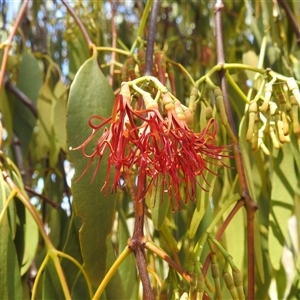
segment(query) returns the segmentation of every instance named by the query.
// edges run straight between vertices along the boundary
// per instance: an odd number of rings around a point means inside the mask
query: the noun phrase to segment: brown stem
[[[88,45],[88,46],[90,50],[93,44],[92,40],[91,40],[89,35],[85,27],[80,19],[77,15],[73,8],[69,5],[68,1],[64,0],[62,0],[63,5],[64,4],[68,11],[74,19],[77,25],[80,29]]]
[[[242,199],[238,201],[235,206],[222,224],[217,233],[215,238],[218,242],[220,240],[224,232],[231,221],[236,214],[239,210],[239,209],[245,205],[244,200],[245,199]],[[204,263],[202,271],[204,276],[206,276],[208,269],[209,266],[211,261],[211,257],[210,253],[209,253]]]
[[[254,234],[254,218],[257,207],[256,203],[252,199],[249,192],[244,166],[239,144],[233,141],[233,147],[234,157],[236,162],[238,175],[239,175],[239,183],[241,188],[241,192],[246,210],[247,218],[247,240],[248,272],[248,299],[254,299],[255,289],[255,273]],[[216,36],[217,52],[218,64],[223,65],[225,64],[222,23],[222,11],[224,8],[223,0],[217,0],[215,6],[215,14]],[[225,74],[225,70],[221,69],[219,72],[219,76],[224,97],[224,103],[229,123],[234,135],[237,136],[232,112],[230,104]]]
[[[144,251],[146,240],[143,233],[144,219],[144,199],[136,199],[135,194],[135,189],[132,180],[130,176],[125,174],[127,186],[134,202],[135,214],[135,223],[133,235],[128,244],[131,249],[134,253],[136,258],[137,264],[138,269],[143,287],[144,299],[150,300],[154,300],[154,296],[149,277],[147,271],[147,261],[145,255],[145,249]],[[149,30],[147,40],[146,58],[145,65],[145,75],[151,75],[152,73],[153,60],[154,44],[156,29],[157,16],[160,3],[160,0],[154,0],[152,6],[149,26]],[[138,184],[145,184],[145,182],[141,182],[143,183]]]
[[[32,101],[20,90],[15,86],[8,80],[5,79],[5,84],[6,88],[14,94],[18,100],[20,100],[32,113],[35,118],[39,117],[38,116],[37,110]]]
[[[26,186],[25,185],[25,190],[29,193],[40,198],[55,208],[58,209],[60,208],[60,204],[55,202],[50,199],[39,193],[38,193],[31,188],[32,187]]]
[[[151,242],[146,242],[145,245],[146,248],[156,254],[161,258],[164,260],[173,268],[188,282],[190,282],[190,276],[183,270],[181,266],[176,263],[170,256],[154,244],[150,243]]]
[[[25,13],[29,0],[24,0],[20,9],[20,11],[17,17],[11,32],[6,42],[6,48],[5,46],[2,62],[0,72],[0,91],[2,90],[3,84],[6,68],[7,63],[8,59],[9,49],[10,49],[13,38],[16,32]]]
[[[288,4],[287,4],[285,0],[278,0],[279,3],[284,10],[286,14],[288,20],[292,27],[292,28],[297,40],[296,40],[299,47],[300,47],[300,30],[298,26],[297,22],[293,13],[291,9]]]
[[[143,287],[144,299],[149,300],[154,300],[154,297],[149,277],[147,271],[147,263],[145,255],[145,247],[146,239],[143,232],[144,224],[144,199],[141,201],[135,197],[136,193],[134,185],[130,174],[125,174],[125,179],[128,190],[131,196],[134,203],[135,222],[133,236],[129,239],[128,244],[129,247],[133,252],[136,258],[137,266]]]
[[[160,0],[154,0],[152,5],[150,17],[148,34],[147,39],[146,57],[145,64],[145,75],[150,75],[152,74],[153,60],[154,47],[156,31],[157,17],[160,5]]]

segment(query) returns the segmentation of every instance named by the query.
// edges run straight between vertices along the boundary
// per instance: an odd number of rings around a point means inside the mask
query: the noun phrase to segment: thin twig
[[[300,30],[294,15],[291,9],[288,4],[287,4],[285,0],[278,0],[279,3],[284,10],[286,14],[288,20],[292,27],[294,33],[296,37],[296,41],[299,47],[300,47]]]
[[[248,186],[241,152],[239,144],[233,141],[233,150],[237,168],[237,172],[239,176],[239,181],[241,189],[241,195],[244,200],[247,216],[247,247],[248,263],[247,261],[248,269],[248,299],[254,299],[255,289],[255,267],[254,244],[254,218],[257,208],[257,204],[252,199],[250,195]],[[223,37],[222,15],[222,11],[224,8],[223,0],[217,0],[215,6],[215,18],[216,34],[217,54],[218,64],[222,66],[225,64]],[[235,136],[237,136],[231,106],[229,101],[229,97],[225,74],[225,70],[222,68],[219,72],[219,76],[224,98],[224,103],[228,119],[231,129]]]
[[[230,223],[233,218],[239,210],[240,208],[244,206],[244,201],[245,200],[241,199],[236,204],[220,227],[215,237],[216,240],[219,241],[227,227]],[[211,260],[211,255],[209,254],[206,259],[202,270],[204,276],[206,276]]]
[[[145,70],[145,75],[152,75],[153,59],[154,47],[156,31],[157,17],[160,5],[160,0],[154,0],[152,5],[150,17],[148,34],[147,41],[146,55]]]
[[[134,252],[137,262],[137,266],[143,287],[144,299],[150,300],[154,300],[153,290],[152,289],[150,280],[147,271],[147,261],[145,255],[145,240],[143,231],[144,221],[144,199],[141,201],[135,197],[135,190],[132,182],[129,175],[128,177],[127,184],[130,193],[134,202],[135,214],[135,223],[133,235],[129,242],[130,249]],[[145,75],[151,75],[152,73],[154,45],[156,30],[157,15],[158,13],[160,2],[159,0],[154,0],[151,11],[149,27],[147,42],[146,57],[145,68]]]
[[[24,2],[23,2],[16,20],[8,38],[6,42],[6,45],[4,51],[1,67],[0,72],[0,91],[2,90],[3,84],[6,68],[7,63],[8,59],[9,50],[11,46],[13,38],[19,26],[27,8],[27,7],[29,0],[24,0]]]
[[[115,5],[113,0],[110,1],[111,7],[111,14],[112,12],[111,19],[111,23],[112,41],[112,48],[116,48],[117,42],[117,35],[115,21]],[[109,82],[112,87],[113,86],[114,78],[114,69],[115,65],[114,63],[116,60],[116,53],[114,50],[111,55],[111,61],[114,62],[110,65],[110,69],[109,73],[110,75]]]
[[[90,50],[93,44],[93,43],[85,27],[80,19],[77,15],[73,8],[68,4],[68,1],[64,0],[62,0],[63,5],[64,4],[68,11],[74,19],[77,25],[80,29],[88,45],[88,46]]]
[[[25,190],[29,193],[42,199],[42,200],[46,202],[55,208],[58,209],[60,208],[60,204],[55,202],[43,195],[37,192],[30,187],[29,186],[25,186]]]
[[[32,113],[35,118],[39,117],[38,116],[37,110],[32,101],[20,90],[8,80],[5,80],[5,84],[6,88],[14,94],[18,100],[20,100]]]

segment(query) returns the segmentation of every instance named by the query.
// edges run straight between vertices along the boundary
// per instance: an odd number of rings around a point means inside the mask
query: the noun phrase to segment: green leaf
[[[34,148],[33,148],[35,155],[35,159],[38,161],[45,157],[49,153],[50,149],[50,144],[51,136],[53,136],[53,130],[52,132],[53,124],[53,113],[55,102],[54,96],[52,91],[48,84],[49,83],[44,83],[40,91],[37,104],[38,116],[37,129],[36,127],[37,132],[35,136]]]
[[[13,244],[7,213],[5,213],[1,221],[0,226],[0,291],[0,299],[22,299],[23,290],[21,281],[20,270],[16,251],[14,243]],[[4,181],[2,176],[0,176],[0,211],[2,211],[3,205],[6,200],[6,195],[5,190]]]
[[[242,155],[245,171],[245,173],[249,189],[250,194],[253,200],[253,201],[257,202],[256,191],[254,184],[253,176],[252,171],[249,154],[250,153],[249,148],[250,148],[249,144],[246,140],[247,122],[247,120],[244,116],[241,121],[240,126],[239,138],[240,148]]]
[[[66,126],[67,104],[67,89],[63,83],[62,81],[58,81],[55,87],[54,91],[54,95],[56,99],[56,102],[54,110],[54,129],[56,141],[58,145],[58,147],[64,151],[68,150],[67,149],[67,145],[66,140],[67,142],[66,131]]]
[[[0,279],[0,299],[22,299],[22,286],[19,267],[18,260],[15,247],[13,242],[11,236],[7,215],[5,215],[0,225]]]
[[[245,212],[243,208],[236,213],[234,217],[231,221],[226,229],[225,233],[226,239],[226,248],[228,252],[232,257],[236,266],[237,266],[239,270],[243,270],[244,263],[245,257]],[[233,208],[237,204],[235,203],[225,212],[223,221],[224,221]]]
[[[149,194],[146,198],[146,203],[147,205],[151,210],[152,219],[154,228],[157,230],[161,230],[162,227],[165,221],[170,205],[170,198],[169,194],[162,191],[161,187],[159,186],[156,188],[152,188]],[[160,180],[157,181],[160,182]]]
[[[123,284],[123,279],[120,275],[119,270],[117,270],[114,274],[107,286],[105,290],[106,295],[108,299],[125,299],[125,294]],[[107,259],[107,272],[109,269],[113,264],[116,259],[110,236],[108,236],[107,239],[107,254],[108,252]],[[132,292],[132,288],[131,286],[131,290]]]
[[[49,259],[44,271],[43,278],[43,300],[64,299],[65,299],[61,285],[54,263],[51,259]]]
[[[212,172],[206,171],[205,177],[206,181],[210,183],[209,191],[208,192],[204,191],[201,187],[197,186],[197,193],[196,208],[193,214],[189,230],[189,237],[192,238],[194,237],[196,233],[200,223],[205,213],[206,208],[209,203],[209,200],[213,192],[214,185],[217,177],[212,173],[216,171],[217,167],[213,164],[209,164],[208,167],[211,170]]]
[[[259,58],[256,53],[252,50],[248,50],[250,51],[245,52],[242,57],[243,64],[249,65],[253,67],[258,67]],[[253,83],[254,77],[256,73],[251,71],[245,70],[246,74],[249,80],[250,79]]]
[[[275,270],[279,270],[283,247],[286,239],[288,223],[287,222],[292,213],[293,207],[293,199],[298,179],[294,167],[294,161],[290,143],[285,143],[280,150],[274,150],[273,152],[274,168],[272,176],[271,208],[271,211],[269,217],[269,245],[270,257],[272,265]]]
[[[89,50],[86,44],[86,42],[83,36],[79,30],[75,28],[76,32],[73,32],[73,38],[72,38],[68,41],[69,55],[69,66],[70,70],[69,72],[69,76],[71,80],[75,77],[74,76],[83,63],[88,59],[89,55]]]
[[[79,235],[79,229],[81,225],[80,218],[73,215],[70,222],[67,236],[65,244],[63,248],[63,252],[69,255],[79,262],[81,265],[82,263],[82,258],[80,250]],[[78,271],[79,271],[77,266],[72,262],[66,258],[62,258],[61,264],[64,271],[67,282],[69,287],[73,286],[74,283],[76,279]]]
[[[262,282],[265,282],[265,271],[263,258],[262,247],[262,241],[259,224],[257,220],[257,217],[255,217],[254,228],[254,243],[255,259],[257,270],[259,275]]]
[[[72,300],[76,300],[89,299],[90,297],[88,288],[84,277],[82,273],[82,272],[78,271],[80,272],[74,274],[78,274],[77,275],[75,279],[74,283],[72,287],[71,296]]]
[[[30,267],[35,257],[35,256],[37,249],[39,240],[39,236],[38,227],[32,216],[26,208],[25,212],[25,216],[24,233],[24,251],[22,259],[21,271],[21,275],[25,274],[26,272]]]
[[[93,162],[88,170],[80,180],[76,181],[86,167],[88,160],[82,155],[81,151],[69,151],[68,155],[75,168],[75,174],[72,183],[73,198],[76,214],[82,218],[82,226],[79,233],[81,250],[83,259],[88,275],[93,283],[98,286],[106,271],[106,258],[107,253],[106,238],[111,232],[115,210],[115,195],[110,194],[106,196],[100,191],[106,176],[106,157],[103,158],[103,162],[94,181],[91,184],[91,178],[98,160]],[[86,61],[82,66],[76,75],[70,90],[68,105],[67,126],[68,147],[74,147],[79,145],[88,138],[91,132],[87,122],[90,116],[97,114],[106,117],[110,115],[114,98],[113,91],[99,68],[95,53],[94,56]],[[95,139],[94,146],[97,142]]]
[[[0,110],[3,116],[3,124],[7,132],[7,139],[5,142],[9,145],[10,145],[12,140],[13,134],[13,129],[12,110],[11,103],[8,99],[7,95],[6,90],[2,88],[0,92]]]
[[[42,85],[42,73],[39,66],[38,62],[32,54],[26,52],[23,54],[19,70],[19,73],[17,85],[20,90],[31,100],[34,106],[36,106],[39,91]],[[24,154],[28,153],[27,152],[33,129],[36,123],[36,119],[33,115],[31,111],[22,103],[18,99],[15,102],[15,109],[13,121],[14,131],[20,140],[23,153]]]
[[[129,255],[123,263],[119,267],[119,274],[122,279],[122,283],[124,288],[124,299],[134,299],[134,295],[136,295],[138,287],[137,277],[136,266],[134,255]],[[125,216],[123,211],[120,207],[118,210],[119,216],[118,231],[119,253],[120,253],[127,247],[127,243],[130,236]]]
[[[287,282],[287,275],[285,270],[282,264],[280,264],[280,267],[278,271],[276,271],[276,275],[275,276],[276,280],[277,292],[278,299],[285,299],[285,296],[284,298]]]

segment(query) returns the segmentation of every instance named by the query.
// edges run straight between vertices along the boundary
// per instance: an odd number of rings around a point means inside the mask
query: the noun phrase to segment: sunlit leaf
[[[259,59],[257,55],[253,50],[249,50],[243,54],[243,63],[247,65],[249,65],[253,67],[257,67]],[[255,72],[249,71],[247,70],[245,71],[248,78],[250,80],[253,82],[255,74]]]
[[[271,208],[271,211],[269,217],[269,240],[270,258],[274,269],[278,270],[280,267],[280,260],[287,233],[288,224],[287,222],[292,213],[294,192],[294,188],[297,184],[297,176],[295,172],[292,152],[289,143],[282,146],[281,150],[274,150],[273,156],[274,162],[274,170],[272,176]]]
[[[21,271],[21,275],[25,274],[30,267],[35,257],[39,241],[39,236],[37,224],[27,209],[25,213],[26,222],[24,236],[25,234],[24,243],[24,253],[22,259]]]
[[[55,87],[54,91],[54,95],[56,99],[56,102],[54,110],[54,121],[53,119],[54,126],[55,138],[59,148],[60,148],[65,151],[67,150],[67,146],[66,141],[67,141],[66,132],[66,124],[67,102],[67,89],[64,84],[60,81],[58,81]]]

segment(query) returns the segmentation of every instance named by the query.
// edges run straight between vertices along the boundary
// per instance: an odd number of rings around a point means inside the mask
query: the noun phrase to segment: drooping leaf
[[[158,188],[152,188],[152,189],[149,194],[146,198],[146,203],[149,208],[151,211],[152,219],[154,227],[157,230],[161,230],[162,227],[166,218],[167,213],[170,206],[170,198],[169,194],[164,191],[161,190],[160,186],[156,187]]]
[[[133,295],[137,295],[136,294],[138,288],[137,279],[136,264],[135,260],[134,255],[129,255],[126,259],[119,267],[119,272],[121,279],[122,277],[122,282],[125,294],[124,299],[134,299]],[[118,239],[119,245],[119,254],[127,247],[127,243],[130,236],[128,227],[124,213],[121,207],[118,209],[119,217]]]
[[[7,95],[6,90],[2,88],[0,92],[0,110],[3,117],[3,120],[4,126],[7,132],[7,139],[5,142],[9,145],[10,145],[12,140],[13,134],[13,119],[12,111],[11,102],[9,102]]]
[[[50,149],[50,142],[53,135],[53,112],[55,103],[54,100],[54,96],[52,91],[50,87],[47,83],[44,83],[40,90],[37,103],[38,117],[37,127],[36,130],[34,147],[33,148],[36,160],[39,161],[49,153]]]
[[[32,216],[26,208],[25,215],[26,221],[24,233],[24,253],[22,259],[21,272],[21,276],[27,272],[27,271],[30,267],[35,257],[39,241],[39,236],[38,227]]]
[[[15,246],[12,237],[10,230],[7,212],[3,216],[0,225],[0,290],[0,299],[22,299],[22,286],[20,274],[20,269],[17,255]],[[0,176],[0,212],[2,212],[3,207],[6,200],[6,195],[4,181],[2,176]]]
[[[72,183],[72,187],[75,210],[76,214],[82,218],[82,226],[80,230],[80,242],[82,255],[86,270],[92,282],[98,286],[106,271],[106,258],[107,252],[106,239],[111,231],[115,209],[115,195],[101,193],[101,187],[103,186],[106,174],[106,158],[104,157],[95,180],[91,184],[91,180],[97,161],[94,161],[81,179],[76,181],[85,169],[88,161],[80,151],[69,151],[68,155],[75,168],[75,175]],[[79,145],[88,138],[91,132],[87,122],[90,116],[97,114],[107,118],[110,115],[114,97],[113,91],[98,66],[96,53],[93,57],[87,60],[82,66],[76,75],[73,84],[71,85],[68,104],[67,129],[68,147],[75,147]],[[95,147],[96,141],[93,142]]]
[[[65,299],[61,285],[56,268],[52,259],[49,259],[46,266],[43,276],[42,287],[43,299],[47,300],[60,299]]]
[[[246,140],[247,122],[247,118],[243,117],[240,124],[240,132],[239,137],[240,147],[242,155],[245,171],[245,173],[249,189],[250,194],[252,198],[256,203],[257,201],[255,189],[251,165],[249,155],[250,151],[249,150],[249,144]]]
[[[259,59],[257,55],[253,50],[246,51],[243,55],[242,59],[244,64],[249,65],[253,67],[257,67]],[[245,71],[248,78],[250,80],[253,82],[255,74],[255,72],[249,71],[247,70]]]
[[[236,266],[237,266],[239,270],[243,270],[244,263],[245,259],[245,228],[246,230],[245,223],[245,212],[243,208],[236,213],[234,217],[231,221],[226,229],[225,233],[226,239],[226,248],[228,252],[232,257]],[[235,202],[227,211],[224,215],[224,221],[232,209],[235,205]]]
[[[79,262],[79,264],[82,265],[82,258],[80,250],[79,237],[79,230],[81,225],[80,218],[73,215],[70,222],[67,236],[65,244],[63,248],[63,252],[69,255]],[[79,271],[77,266],[72,262],[66,258],[62,258],[61,264],[65,274],[68,285],[68,286],[72,287],[73,286]]]
[[[31,53],[25,52],[22,57],[21,63],[20,65],[17,86],[32,102],[33,106],[36,107],[37,100],[40,89],[42,85],[42,73],[39,66],[38,62]],[[26,155],[33,130],[36,123],[36,120],[31,111],[19,100],[15,100],[15,108],[13,121],[13,125],[14,131],[20,140],[23,153]],[[30,77],[28,73],[30,69]]]
[[[279,269],[280,270],[276,271],[276,277],[275,275],[276,280],[277,292],[278,299],[284,299],[286,287],[287,281],[287,275],[285,270],[282,264],[281,264]]]
[[[7,215],[5,215],[0,225],[0,237],[1,235],[0,244],[0,299],[22,299],[22,285],[20,275],[20,270],[17,256],[15,247],[13,242],[11,239],[11,235]]]
[[[106,296],[109,299],[125,299],[125,294],[122,277],[121,277],[118,269],[114,274],[114,275],[109,282],[105,290]],[[112,245],[111,238],[109,235],[107,238],[107,273],[109,269],[113,264],[116,259]]]
[[[89,291],[84,277],[81,272],[77,272],[79,273],[74,273],[78,275],[77,276],[72,287],[71,294],[71,298],[75,300],[88,299],[90,298]]]
[[[287,233],[288,224],[287,222],[292,213],[293,205],[294,190],[298,180],[295,172],[293,156],[290,145],[290,144],[285,143],[280,150],[274,150],[273,156],[274,162],[274,168],[272,176],[271,208],[271,211],[269,217],[269,245],[271,262],[274,269],[279,270],[280,266],[280,260]]]
[[[73,36],[74,37],[69,40],[68,39],[69,57],[69,66],[70,70],[69,72],[69,76],[71,80],[75,78],[74,77],[76,73],[83,63],[88,59],[89,55],[89,50],[87,46],[83,36],[79,30],[75,28],[75,32],[73,32]]]
[[[212,172],[206,171],[205,177],[207,182],[210,184],[209,190],[208,192],[202,189],[201,187],[197,186],[197,193],[196,208],[193,214],[190,227],[189,230],[189,238],[193,238],[204,215],[205,211],[210,199],[213,192],[214,186],[216,180],[216,176],[212,173],[213,172],[216,172],[217,167],[213,164],[209,164],[208,167]]]
[[[67,142],[66,131],[66,125],[67,103],[67,89],[63,83],[61,82],[63,81],[58,81],[55,87],[54,91],[54,95],[56,99],[56,102],[54,110],[54,129],[56,141],[58,145],[63,151],[67,151],[67,147],[66,140]]]

